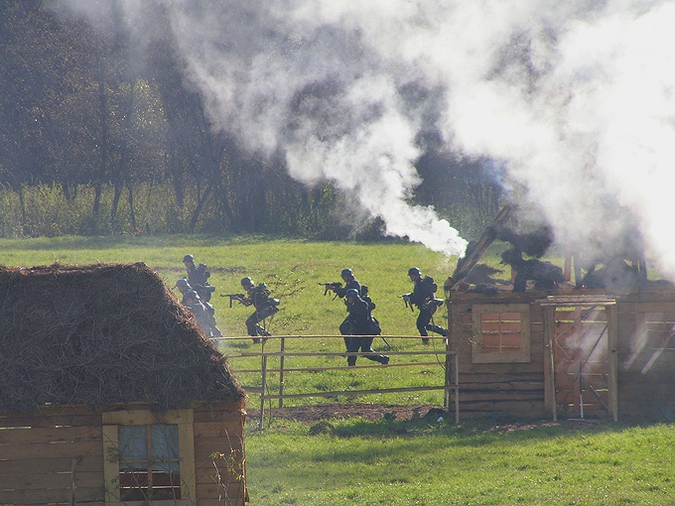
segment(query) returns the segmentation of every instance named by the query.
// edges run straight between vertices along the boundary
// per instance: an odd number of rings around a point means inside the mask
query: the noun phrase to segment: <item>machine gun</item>
[[[232,308],[233,300],[236,300],[242,303],[244,303],[245,298],[245,294],[221,294],[221,297],[229,297],[230,301],[230,308]]]
[[[398,298],[402,298],[404,301],[406,308],[410,308],[413,313],[414,311],[414,309],[413,304],[409,301],[410,294],[401,294],[403,295],[399,295]]]
[[[337,288],[341,288],[341,285],[342,286],[340,282],[330,282],[326,283],[317,283],[321,286],[324,286],[324,296],[327,295],[328,291]]]

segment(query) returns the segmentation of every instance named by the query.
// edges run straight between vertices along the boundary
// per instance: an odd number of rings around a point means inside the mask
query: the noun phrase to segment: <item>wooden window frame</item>
[[[158,500],[148,502],[154,506],[186,506],[196,504],[196,496],[193,415],[192,409],[186,410],[173,410],[162,412],[153,412],[149,410],[132,410],[108,412],[102,413],[105,488],[105,506],[134,506],[148,503],[144,501],[121,501],[119,497],[119,426],[128,425],[145,425],[166,424],[178,426],[180,477],[181,481],[181,500]]]
[[[486,304],[472,306],[473,329],[472,352],[472,363],[527,363],[531,362],[530,308],[530,304]],[[520,313],[520,352],[514,352],[504,353],[496,352],[481,352],[482,340],[482,315],[486,313]]]

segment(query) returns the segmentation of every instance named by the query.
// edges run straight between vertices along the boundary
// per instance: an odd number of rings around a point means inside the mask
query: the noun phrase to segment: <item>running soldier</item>
[[[428,331],[435,332],[447,338],[447,330],[432,323],[433,316],[437,309],[443,304],[442,300],[435,297],[437,286],[434,281],[430,276],[422,276],[419,268],[413,267],[408,270],[408,275],[414,284],[414,289],[412,293],[406,294],[403,297],[407,303],[416,305],[419,309],[419,315],[417,319],[416,326],[422,337],[422,344],[429,344]]]
[[[352,337],[344,338],[347,342],[347,351],[351,353],[361,351],[365,353],[364,358],[384,364],[388,364],[389,360],[389,356],[377,354],[372,348],[372,343],[375,335],[378,335],[381,331],[379,326],[373,318],[370,309],[369,304],[361,298],[358,291],[354,289],[348,289],[345,293],[345,303],[349,314],[343,323],[340,327],[340,331],[346,330],[348,335]],[[358,356],[347,356],[348,366],[354,366]]]
[[[257,336],[263,336],[263,342],[271,335],[265,328],[259,325],[260,322],[265,320],[279,311],[278,305],[280,301],[270,297],[271,293],[265,283],[260,283],[257,287],[250,277],[246,277],[241,280],[241,285],[246,292],[246,297],[237,297],[237,300],[246,306],[254,306],[255,312],[249,316],[245,323],[247,328],[248,335],[253,336],[253,343],[259,343],[261,339]]]

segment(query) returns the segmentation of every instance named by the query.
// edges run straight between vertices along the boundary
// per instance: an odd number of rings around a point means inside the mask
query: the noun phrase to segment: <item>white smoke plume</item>
[[[431,209],[407,204],[420,180],[413,163],[422,154],[415,140],[420,131],[432,127],[441,132],[450,151],[472,158],[487,159],[506,169],[505,184],[526,189],[520,198],[553,226],[558,241],[592,249],[595,254],[618,248],[629,230],[645,239],[663,271],[675,279],[675,252],[669,206],[675,174],[675,66],[675,4],[667,1],[595,0],[437,0],[288,0],[272,2],[257,0],[161,0],[171,19],[173,36],[186,64],[186,80],[199,88],[215,124],[235,135],[248,150],[264,154],[283,153],[292,176],[308,184],[330,180],[373,216],[381,217],[389,234],[409,237],[445,254],[461,254],[466,242]],[[142,2],[122,0],[131,27],[138,26]],[[75,10],[93,15],[92,3],[103,6],[108,2],[61,1]]]

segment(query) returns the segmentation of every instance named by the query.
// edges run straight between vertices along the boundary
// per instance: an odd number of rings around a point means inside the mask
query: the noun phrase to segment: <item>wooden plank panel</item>
[[[488,333],[498,334],[501,330],[501,326],[499,321],[487,321],[483,319],[480,326],[480,331],[484,334],[490,334]]]
[[[48,443],[42,443],[18,445],[0,445],[0,460],[27,459],[42,457],[42,458],[65,457],[63,456],[74,457],[82,455],[102,454],[102,444],[100,440],[92,442],[81,442],[69,443],[65,442],[52,444]]]
[[[501,341],[503,347],[512,348],[517,348],[519,351],[521,347],[521,338],[520,334],[513,334],[503,333]]]
[[[229,439],[222,437],[202,437],[198,438],[195,438],[195,454],[197,460],[208,456],[215,452],[227,453],[231,449],[242,450],[243,438],[239,437],[232,437]]]
[[[17,474],[30,473],[41,474],[49,472],[62,471],[69,471],[71,467],[72,461],[72,457],[59,457],[48,459],[41,458],[27,459],[17,459],[0,461],[0,479],[4,476],[11,473],[19,473]],[[78,469],[85,469],[91,472],[103,472],[103,463],[102,454],[83,456],[81,460],[77,465]]]
[[[228,441],[222,438],[200,438],[195,441],[195,457],[197,461],[201,460],[204,456],[207,456],[215,452],[228,453],[231,449]],[[234,440],[232,446],[236,449],[241,450],[241,448]]]
[[[193,478],[195,474],[195,457],[193,410],[187,410],[187,423],[179,425],[179,444],[180,466],[181,473],[185,478],[181,484],[181,495],[183,498],[192,497],[197,497],[195,487],[195,483]]]
[[[216,483],[202,483],[197,485],[197,490],[200,506],[202,505],[202,497],[207,498],[217,498],[220,491],[222,494],[222,489]],[[244,504],[244,499],[245,489],[242,483],[234,483],[229,486],[228,491],[228,497],[232,500],[230,504],[239,506]],[[222,500],[220,504],[222,505]]]
[[[22,429],[0,429],[0,445],[5,444],[15,444],[41,442],[90,441],[96,441],[101,439],[101,426],[96,427],[53,427]]]
[[[485,367],[480,371],[474,371],[468,374],[460,373],[460,385],[469,382],[494,382],[529,381],[541,379],[540,371],[536,370],[529,371],[523,370],[519,366],[516,370],[503,368],[500,370],[495,370]],[[516,364],[521,367],[524,364]],[[504,364],[495,364],[499,366]]]
[[[41,473],[11,473],[0,475],[0,490],[16,490],[69,489],[72,481],[71,475],[70,466],[67,472]],[[99,487],[103,490],[103,477],[102,472],[88,472],[84,470],[79,470],[76,466],[75,477],[75,482],[76,488],[94,488]]]
[[[201,466],[196,468],[195,480],[197,484],[212,484],[216,482],[217,476],[216,471],[213,465],[209,464],[209,466]]]
[[[495,412],[500,416],[508,415],[515,416],[521,419],[534,418],[540,418],[546,416],[545,408],[543,402],[469,402],[461,401],[462,418],[466,418],[491,416]]]
[[[534,382],[530,383],[526,382],[511,384],[467,384],[465,387],[462,383],[461,386],[462,390],[468,392],[480,391],[485,392],[491,391],[496,394],[509,391],[520,392],[544,392],[544,383],[543,382]]]
[[[243,431],[243,424],[238,422],[204,422],[194,424],[194,432],[195,438],[214,437],[228,437],[241,439]]]
[[[673,305],[675,302],[675,297],[671,300],[667,301],[661,300],[655,301],[629,302],[622,300],[619,308],[620,312],[625,314],[628,313],[640,314],[649,313],[665,313],[673,311]]]
[[[163,424],[190,424],[192,421],[192,410],[183,410],[151,411],[145,410],[133,410],[109,412],[102,413],[102,421],[104,425],[140,425]]]
[[[460,390],[460,408],[464,402],[481,401],[506,402],[521,401],[528,401],[539,400],[544,401],[544,394],[543,390],[531,391],[505,391],[501,392],[487,391]]]
[[[245,420],[246,414],[245,410],[239,408],[234,411],[216,411],[218,410],[210,411],[202,410],[193,412],[193,418],[195,423],[210,422],[214,421],[223,422],[243,422]]]
[[[0,417],[0,427],[12,427],[31,426],[35,428],[42,427],[69,426],[101,426],[101,418],[100,414],[91,414],[89,415],[69,415],[51,416],[47,417],[43,416],[10,416]]]
[[[13,504],[26,506],[31,505],[41,505],[57,503],[71,504],[71,489],[63,490],[24,490],[2,491],[0,497],[4,504]],[[76,490],[75,497],[77,503],[100,501],[104,502],[103,491],[103,487],[94,489],[84,488]]]

